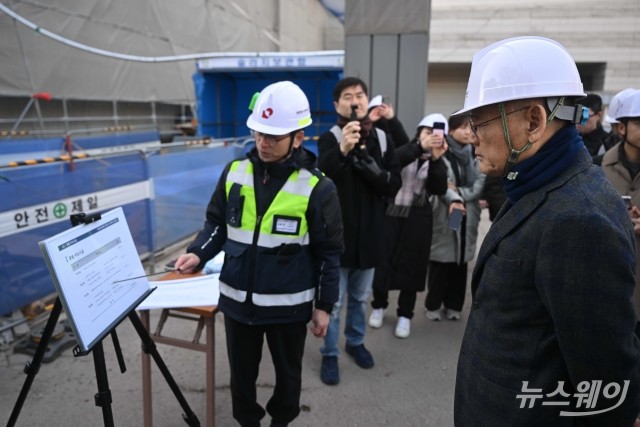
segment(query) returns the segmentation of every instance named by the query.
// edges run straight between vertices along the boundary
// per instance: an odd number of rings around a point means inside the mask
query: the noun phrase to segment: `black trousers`
[[[432,261],[429,263],[427,284],[428,292],[425,302],[426,310],[433,311],[439,310],[443,303],[445,308],[457,311],[461,311],[464,304],[467,278],[467,263],[460,264],[454,263],[444,263]]]
[[[225,325],[228,357],[230,366],[230,380],[232,397],[233,417],[244,427],[258,426],[266,411],[256,402],[256,382],[258,377],[264,339],[265,335],[275,368],[275,386],[273,394],[266,406],[266,410],[275,422],[287,424],[297,417],[300,411],[300,404],[302,361],[307,330],[306,322],[265,325],[247,325],[225,316]]]
[[[417,292],[410,290],[401,290],[398,299],[397,315],[411,319],[414,314],[414,309],[417,296]],[[377,309],[381,308],[384,309],[388,308],[389,291],[373,288],[373,299],[371,303],[372,308]]]

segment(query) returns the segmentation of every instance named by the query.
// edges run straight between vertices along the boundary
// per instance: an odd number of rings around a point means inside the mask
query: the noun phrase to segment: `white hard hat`
[[[605,117],[605,120],[610,123],[619,123],[615,118],[621,105],[624,98],[635,91],[637,90],[633,88],[626,88],[616,94],[611,100],[609,104],[607,113]]]
[[[586,96],[575,62],[563,46],[551,39],[533,36],[525,36],[506,39],[495,43],[479,51],[473,56],[472,65],[463,108],[453,114],[457,115],[484,106],[517,99],[561,97],[565,96],[578,97]]]
[[[380,105],[383,103],[383,99],[382,95],[375,95],[370,101],[368,105],[368,109],[371,109]]]
[[[248,118],[246,124],[249,129],[271,135],[282,135],[309,126],[312,122],[308,99],[302,90],[295,84],[289,81],[283,81],[269,85],[261,91],[252,106],[252,112]]]
[[[640,117],[640,90],[636,90],[623,98],[615,116],[616,120],[620,121],[625,118],[636,118]]]
[[[437,113],[433,113],[424,117],[420,122],[417,127],[418,129],[424,126],[432,128],[435,122],[444,122],[444,133],[448,135],[449,129],[448,121],[443,114]]]

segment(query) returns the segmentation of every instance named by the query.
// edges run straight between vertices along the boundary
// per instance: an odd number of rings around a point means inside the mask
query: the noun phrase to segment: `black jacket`
[[[331,313],[333,305],[338,299],[339,257],[343,249],[343,232],[339,205],[335,186],[331,180],[323,177],[313,189],[306,214],[309,230],[310,247],[314,266],[314,281],[316,288],[315,307]],[[293,171],[304,168],[313,170],[316,162],[315,155],[306,149],[296,149],[286,162],[273,164],[261,162],[255,147],[247,156],[254,166],[254,181],[257,215],[264,213]],[[220,251],[227,238],[227,200],[225,186],[231,162],[224,170],[208,205],[204,227],[189,246],[186,251],[198,255],[202,261],[200,268]],[[239,322],[253,324],[287,323],[310,320],[312,303],[293,306],[264,307],[253,305],[250,295],[245,302],[241,303],[221,295],[218,307],[222,312]],[[258,271],[242,272],[251,280],[255,280]]]
[[[407,217],[391,216],[388,213],[385,217],[385,246],[386,254],[385,258],[376,269],[373,286],[377,291],[387,291],[395,289],[410,291],[421,292],[425,290],[428,260],[429,261],[432,236],[433,218],[432,208],[428,195],[442,195],[446,193],[448,186],[447,169],[445,161],[440,158],[436,160],[430,160],[425,188],[427,195],[423,205],[414,204],[411,208]],[[423,152],[418,140],[414,139],[397,148],[396,153],[399,163],[403,167],[416,160]]]
[[[321,135],[318,142],[319,160],[319,167],[336,185],[340,202],[344,227],[344,235],[345,251],[341,257],[341,267],[365,269],[378,266],[383,255],[383,227],[386,197],[394,197],[401,186],[400,165],[395,155],[395,147],[392,138],[387,134],[387,148],[383,159],[376,132],[373,128],[366,142],[366,151],[375,163],[382,168],[382,173],[376,177],[366,176],[354,167],[354,150],[346,157],[340,152],[339,143],[330,131]]]
[[[587,134],[582,135],[583,140],[585,145],[588,150],[590,155],[593,157],[597,155],[600,149],[604,144],[606,139],[609,135],[602,127],[598,122],[596,129],[591,132]]]

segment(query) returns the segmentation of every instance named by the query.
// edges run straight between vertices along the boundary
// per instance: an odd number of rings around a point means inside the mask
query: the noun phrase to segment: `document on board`
[[[198,306],[218,305],[219,295],[219,284],[218,280],[219,274],[207,274],[183,279],[149,282],[154,287],[156,287],[155,291],[146,298],[136,309],[143,310],[162,308],[172,308]]]
[[[51,274],[52,279],[80,346],[85,351],[89,349],[144,299],[151,291],[148,279],[144,277],[130,280],[125,279],[144,276],[145,272],[140,260],[122,208],[118,208],[101,215],[101,219],[92,223],[79,225],[39,243],[42,252]]]

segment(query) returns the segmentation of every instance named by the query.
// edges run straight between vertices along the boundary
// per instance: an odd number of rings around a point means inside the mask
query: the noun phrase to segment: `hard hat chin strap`
[[[564,105],[565,97],[547,98],[547,106],[551,111],[545,124],[547,127],[555,118],[568,121],[575,124],[585,124],[589,117],[589,113],[587,108],[579,104],[572,106]],[[520,154],[530,148],[533,144],[528,141],[526,145],[520,150],[514,149],[510,138],[503,102],[498,104],[502,119],[503,129],[506,141],[510,150],[509,157],[505,165],[503,176],[510,180],[516,180],[518,173],[511,171],[515,165]]]
[[[279,159],[275,162],[281,162],[289,158],[292,153],[293,148],[293,144],[295,140],[295,135],[296,135],[298,131],[294,131],[290,133],[290,137],[289,146],[287,152]]]
[[[528,140],[526,145],[522,149],[518,150],[515,149],[510,138],[510,134],[507,123],[507,119],[503,103],[499,103],[498,105],[501,116],[503,128],[503,131],[510,153],[505,166],[503,173],[503,177],[505,177],[509,180],[514,180],[517,178],[518,172],[512,172],[511,170],[515,165],[520,154],[528,149],[533,145]]]
[[[547,125],[555,118],[568,121],[574,124],[578,124],[585,125],[589,117],[589,109],[577,103],[575,106],[568,106],[564,105],[565,97],[561,97],[559,98],[547,98],[547,105],[551,112],[547,120],[546,125]]]

